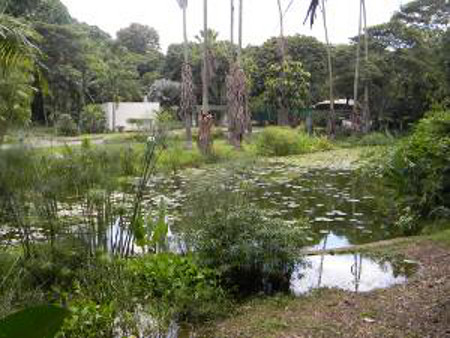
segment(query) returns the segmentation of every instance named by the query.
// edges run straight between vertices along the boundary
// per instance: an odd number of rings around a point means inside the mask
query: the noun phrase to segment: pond
[[[162,198],[164,199],[175,228],[181,214],[189,210],[182,210],[190,191],[202,189],[202,182],[219,182],[224,187],[233,191],[245,191],[247,199],[256,206],[267,211],[272,217],[279,217],[293,222],[301,218],[309,219],[309,226],[312,233],[310,249],[320,250],[342,248],[392,238],[398,235],[391,225],[394,219],[394,202],[393,193],[376,178],[361,178],[355,171],[349,170],[319,169],[307,169],[284,163],[269,163],[264,165],[260,164],[249,169],[231,168],[218,168],[193,171],[189,173],[170,177],[158,176],[151,182],[147,196],[149,207],[156,207]],[[211,201],[212,207],[215,201]]]
[[[336,288],[347,291],[356,292],[366,292],[382,288],[387,288],[398,284],[402,284],[406,282],[408,277],[414,272],[417,266],[415,262],[404,260],[385,260],[378,258],[360,254],[344,254],[340,255],[319,255],[307,257],[305,261],[297,267],[292,275],[291,284],[291,290],[295,295],[299,295],[307,293],[314,289],[321,288]]]

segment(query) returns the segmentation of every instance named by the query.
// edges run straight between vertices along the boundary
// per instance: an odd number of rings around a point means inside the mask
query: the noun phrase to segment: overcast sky
[[[121,28],[126,27],[131,23],[136,22],[154,27],[160,34],[162,52],[166,51],[168,44],[182,42],[182,13],[176,0],[61,0],[69,9],[72,16],[83,22],[98,26],[113,36]],[[244,45],[253,44],[260,44],[269,38],[279,33],[277,0],[244,0],[244,29],[243,33]],[[331,43],[347,43],[349,37],[356,35],[358,28],[359,0],[327,0],[328,24]],[[313,28],[303,24],[309,0],[293,0],[293,3],[285,18],[285,34],[289,35],[297,33],[314,36],[324,41],[323,25],[320,12]],[[229,39],[230,0],[209,0],[209,27],[218,31],[220,39]],[[410,0],[366,0],[368,13],[368,25],[374,25],[388,21],[393,13]],[[190,40],[202,29],[203,21],[202,13],[203,0],[189,0],[188,15],[188,30]],[[287,7],[291,0],[282,0],[283,6]]]

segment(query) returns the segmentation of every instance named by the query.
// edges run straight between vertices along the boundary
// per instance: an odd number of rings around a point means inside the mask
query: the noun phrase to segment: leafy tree
[[[27,123],[30,119],[31,112],[30,107],[33,91],[31,84],[34,80],[35,64],[35,60],[38,49],[31,43],[31,39],[37,37],[36,33],[26,25],[6,15],[1,14],[0,17],[0,64],[4,70],[0,74],[0,144],[1,144],[8,129],[14,125],[22,125]]]
[[[59,0],[22,0],[18,1],[0,0],[0,8],[4,9],[6,14],[27,19],[34,22],[43,22],[51,24],[70,24],[74,21],[71,17],[65,5]]]
[[[154,82],[154,83],[150,88],[148,95],[150,100],[155,101],[160,103],[162,107],[169,107],[176,106],[180,104],[181,89],[181,83],[165,79],[161,79]]]
[[[446,0],[414,0],[402,6],[399,12],[394,15],[393,19],[401,22],[409,26],[422,29],[431,30],[440,30],[445,31],[450,23],[450,3]]]
[[[151,50],[158,50],[160,46],[159,43],[159,34],[155,29],[148,26],[136,23],[132,23],[129,27],[119,30],[117,34],[117,43],[122,46],[126,47],[129,51],[140,54],[144,54]]]
[[[265,80],[266,86],[266,103],[274,105],[278,108],[285,107],[286,111],[288,115],[284,118],[293,125],[296,121],[296,114],[299,110],[308,106],[309,102],[309,95],[308,91],[310,75],[309,73],[305,71],[301,62],[286,61],[282,64],[274,64],[269,68],[269,72]]]
[[[33,64],[38,50],[32,41],[38,38],[38,37],[35,31],[25,24],[7,15],[0,14],[0,64],[4,70],[11,68],[18,65]]]
[[[14,126],[22,126],[29,122],[31,117],[31,103],[33,95],[33,88],[30,86],[33,81],[33,76],[29,69],[26,66],[22,66],[10,71],[6,73],[4,72],[0,73],[0,144],[1,144],[8,129]]]
[[[311,102],[315,103],[327,97],[327,52],[326,45],[322,43],[313,37],[298,35],[286,37],[287,53],[287,58],[293,61],[298,61],[302,62],[304,69],[311,74],[309,92],[311,98]],[[251,89],[251,97],[257,97],[265,91],[265,79],[271,65],[280,61],[278,50],[278,39],[272,38],[265,42],[262,46],[253,46],[246,48],[243,52],[244,63],[251,67],[247,71],[249,77],[252,84]]]

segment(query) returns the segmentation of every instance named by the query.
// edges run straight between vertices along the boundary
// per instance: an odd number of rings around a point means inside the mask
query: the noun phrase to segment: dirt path
[[[422,268],[404,285],[400,285],[389,289],[379,290],[368,293],[357,294],[335,290],[320,290],[308,296],[297,298],[282,296],[253,301],[238,309],[237,315],[212,327],[206,336],[223,337],[450,337],[450,250],[428,240],[416,240],[396,247],[394,251],[405,255],[409,258],[420,262]]]

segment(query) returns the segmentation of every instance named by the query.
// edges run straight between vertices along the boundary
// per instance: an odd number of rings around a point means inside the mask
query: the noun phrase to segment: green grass
[[[432,240],[439,243],[444,245],[449,248],[450,248],[450,229],[449,229],[442,231],[434,233],[435,234],[430,235],[431,240]]]

